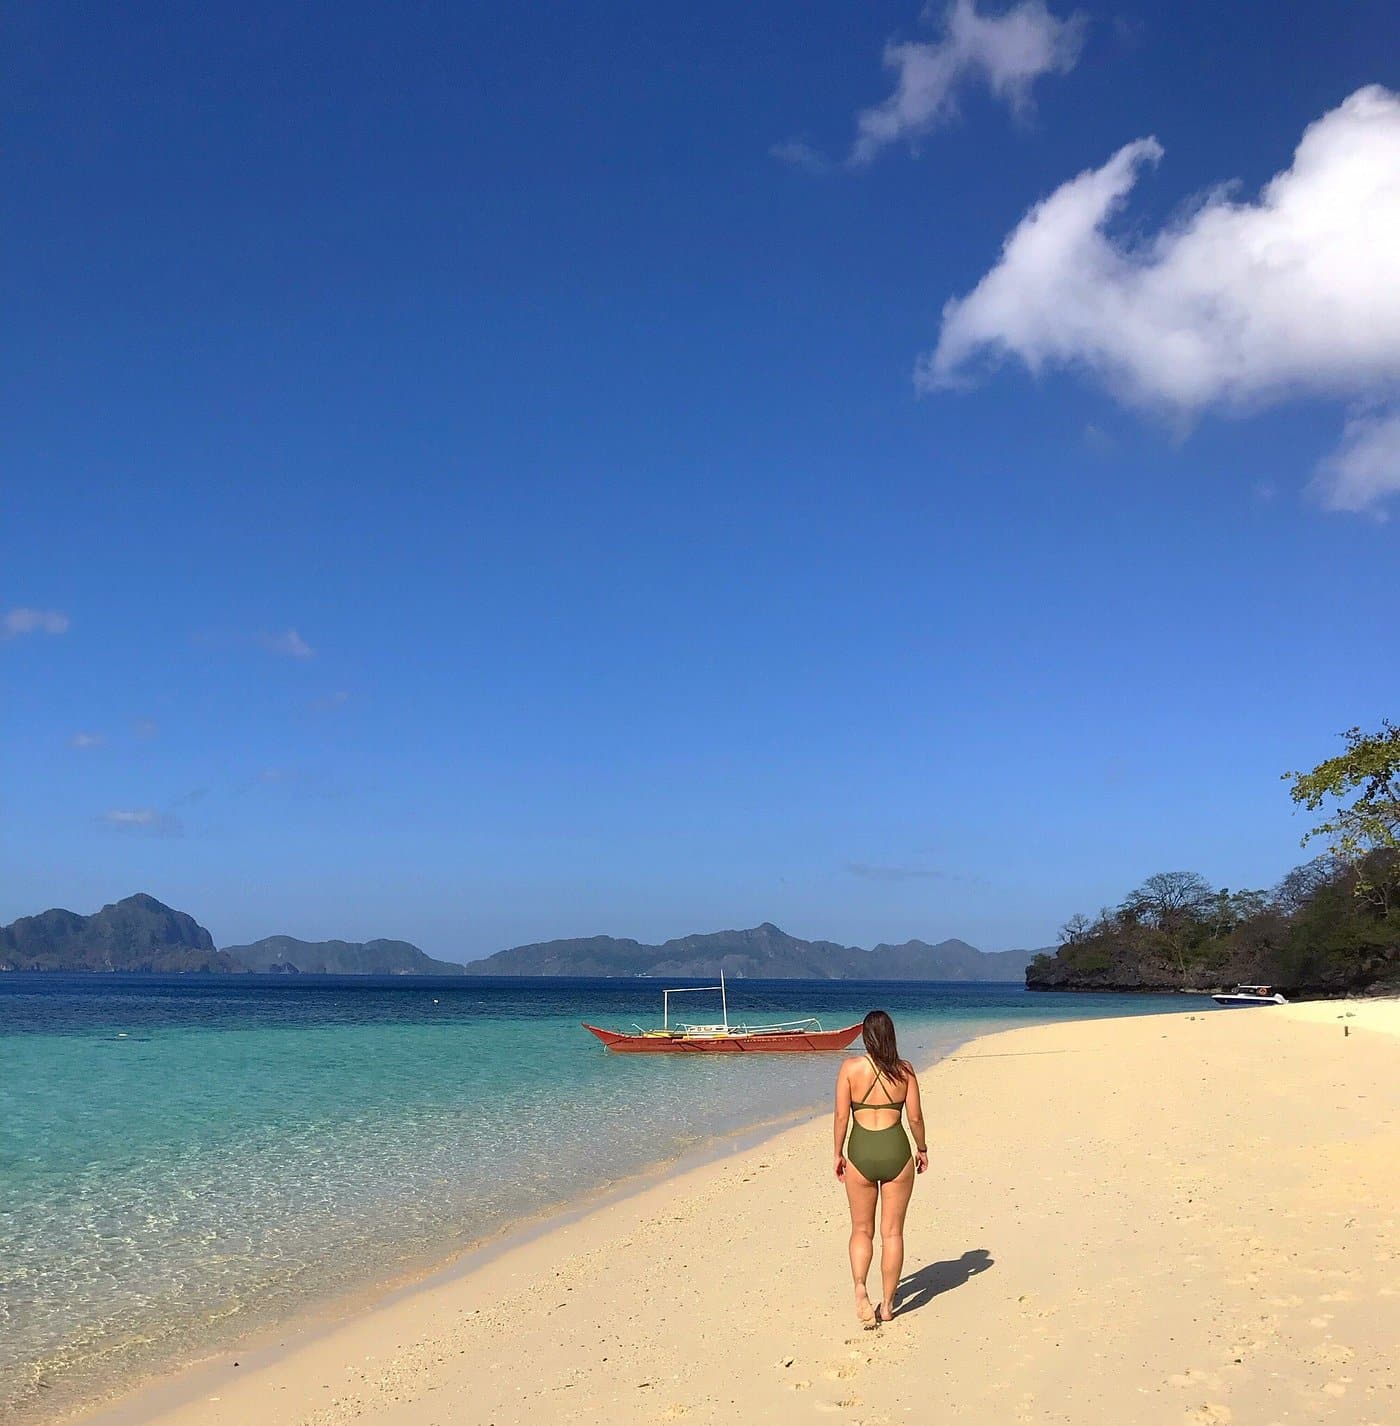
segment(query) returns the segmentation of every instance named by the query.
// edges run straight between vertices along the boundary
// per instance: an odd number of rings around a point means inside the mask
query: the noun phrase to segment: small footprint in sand
[[[839,1365],[827,1370],[824,1374],[828,1380],[845,1380],[855,1375],[859,1368],[854,1365]]]
[[[1233,1420],[1233,1412],[1226,1406],[1219,1403],[1205,1403],[1188,1412],[1187,1419],[1198,1426],[1225,1426]]]
[[[1173,1374],[1167,1379],[1171,1385],[1184,1388],[1189,1387],[1204,1386],[1210,1389],[1220,1389],[1221,1381],[1217,1375],[1200,1369],[1190,1368],[1186,1372]]]

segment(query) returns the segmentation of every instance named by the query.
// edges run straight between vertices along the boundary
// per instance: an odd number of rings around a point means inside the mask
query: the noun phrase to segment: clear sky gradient
[[[986,949],[1047,944],[1068,914],[1113,901],[1154,870],[1192,868],[1229,887],[1269,885],[1304,855],[1281,773],[1332,754],[1342,729],[1400,713],[1398,475],[1372,461],[1353,509],[1329,508],[1321,473],[1389,419],[1400,338],[1376,316],[1373,347],[1315,382],[1267,375],[1185,405],[1127,388],[1149,358],[1096,354],[1120,319],[1095,312],[1058,355],[1059,305],[1034,338],[1006,324],[1067,294],[1064,274],[1024,276],[1010,313],[986,315],[952,384],[915,383],[951,301],[975,290],[1031,207],[1138,138],[1161,144],[1106,228],[1137,265],[1205,203],[1254,204],[1312,126],[1368,84],[1400,89],[1400,29],[1393,4],[1170,4],[1022,7],[1030,36],[975,28],[1007,6],[921,18],[916,4],[338,4],[12,7],[5,20],[6,309],[0,586],[3,759],[0,921],[58,904],[83,912],[140,889],[198,915],[222,945],[268,935],[404,938],[458,960],[528,940],[603,932],[649,939],[773,920],[792,933],[857,943],[959,935]],[[1128,295],[1156,354],[1164,308]],[[1359,324],[1323,305],[1316,340]]]

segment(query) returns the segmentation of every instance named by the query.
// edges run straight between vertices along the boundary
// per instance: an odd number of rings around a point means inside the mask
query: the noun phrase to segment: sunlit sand
[[[1229,1014],[1184,1004],[1181,1015],[1034,1027],[979,1039],[923,1076],[934,1165],[918,1186],[907,1229],[909,1264],[898,1316],[870,1333],[850,1319],[843,1196],[828,1167],[828,1122],[816,1119],[739,1155],[687,1171],[320,1330],[168,1380],[97,1417],[105,1423],[236,1426],[246,1423],[486,1423],[819,1420],[1005,1423],[1380,1423],[1395,1420],[1394,1343],[1400,1340],[1400,1233],[1394,1189],[1400,1177],[1400,1002],[1332,1002]]]

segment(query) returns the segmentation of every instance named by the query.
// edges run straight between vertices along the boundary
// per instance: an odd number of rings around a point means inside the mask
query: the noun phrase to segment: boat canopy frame
[[[668,988],[663,990],[663,1025],[660,1032],[647,1032],[634,1023],[634,1028],[641,1034],[679,1035],[695,1038],[719,1038],[724,1036],[822,1032],[821,1020],[814,1017],[757,1026],[730,1024],[727,1012],[727,991],[723,969],[721,968],[719,985]],[[718,1024],[700,1024],[678,1021],[672,1026],[669,1016],[669,997],[673,994],[717,992],[721,995],[722,1022]]]
[[[669,1017],[669,998],[671,994],[682,994],[718,991],[721,995],[723,1022],[723,1029],[726,1033],[730,1030],[727,1014],[727,995],[724,978],[724,973],[721,966],[719,985],[673,988],[663,990],[663,1029],[670,1030]]]

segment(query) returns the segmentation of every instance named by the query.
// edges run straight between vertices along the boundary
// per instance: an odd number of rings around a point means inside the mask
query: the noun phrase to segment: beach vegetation
[[[1354,862],[1328,853],[1290,871],[1273,889],[1214,888],[1203,875],[1187,872],[1163,872],[1147,878],[1113,908],[1105,908],[1094,919],[1078,913],[1066,922],[1058,950],[1036,956],[1027,970],[1030,988],[1149,990],[1202,989],[1252,982],[1270,983],[1288,993],[1343,993],[1382,989],[1400,992],[1400,852],[1376,847]],[[1386,887],[1388,900],[1360,892],[1361,887]]]
[[[1324,839],[1332,855],[1355,870],[1354,893],[1376,903],[1385,914],[1398,904],[1395,878],[1384,874],[1394,866],[1394,854],[1400,853],[1400,727],[1386,718],[1376,733],[1365,733],[1356,725],[1343,734],[1345,749],[1306,772],[1288,772],[1282,776],[1291,783],[1290,795],[1295,803],[1310,811],[1325,810],[1326,818],[1303,837],[1304,845],[1315,839]]]
[[[1160,872],[1147,877],[1115,907],[1102,909],[1095,918],[1077,912],[1063,925],[1058,950],[1036,956],[1026,971],[1030,988],[1153,990],[1217,988],[1235,983],[1268,983],[1288,993],[1340,994],[1361,991],[1400,992],[1400,726],[1385,719],[1374,734],[1354,727],[1343,734],[1344,749],[1308,771],[1284,773],[1294,803],[1325,817],[1302,841],[1322,840],[1327,850],[1290,871],[1271,890],[1218,888],[1191,870]]]

